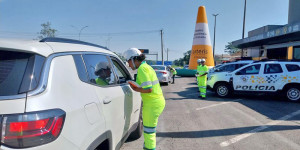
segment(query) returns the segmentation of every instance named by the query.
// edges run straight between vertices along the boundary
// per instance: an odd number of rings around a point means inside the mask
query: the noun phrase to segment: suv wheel
[[[138,139],[142,136],[143,132],[143,128],[142,113],[142,106],[141,108],[138,122],[138,126],[137,126],[136,130],[133,131],[130,136],[129,139],[134,140]]]
[[[288,87],[285,91],[285,95],[288,100],[293,101],[299,101],[300,99],[300,88],[295,86],[292,86]]]
[[[221,83],[217,85],[216,85],[215,89],[215,93],[220,97],[229,97],[231,93],[231,91],[228,85],[229,84]]]

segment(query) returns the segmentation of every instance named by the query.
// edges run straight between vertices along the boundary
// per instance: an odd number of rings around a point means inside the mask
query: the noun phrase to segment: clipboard
[[[133,81],[127,81],[128,84],[132,85],[132,86],[137,88],[142,86],[140,86],[140,85]]]

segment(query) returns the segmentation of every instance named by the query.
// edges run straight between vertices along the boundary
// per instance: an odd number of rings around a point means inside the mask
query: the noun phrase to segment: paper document
[[[133,81],[128,81],[126,82],[134,87],[140,87],[140,85]]]

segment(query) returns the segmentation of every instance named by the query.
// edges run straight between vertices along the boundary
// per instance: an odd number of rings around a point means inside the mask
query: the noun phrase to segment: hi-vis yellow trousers
[[[143,104],[143,108],[142,112],[144,129],[144,150],[155,150],[156,146],[156,129],[158,121],[158,119],[164,109],[165,105],[165,101],[157,100],[157,103],[148,103],[148,104],[144,102]]]
[[[197,77],[198,84],[200,95],[203,99],[204,98],[206,97],[206,91],[207,81],[207,77],[205,76],[201,76],[203,77]]]

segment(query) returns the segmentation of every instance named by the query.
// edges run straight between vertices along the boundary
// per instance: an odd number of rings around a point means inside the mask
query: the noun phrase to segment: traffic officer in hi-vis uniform
[[[197,97],[205,99],[206,97],[206,92],[207,80],[208,68],[205,64],[205,59],[200,59],[200,61],[198,61],[202,64],[198,66],[197,69],[197,77],[198,85],[200,93],[200,96]]]
[[[140,52],[137,48],[131,48],[123,53],[129,65],[133,70],[137,70],[136,82],[141,86],[139,87],[135,87],[130,85],[133,90],[141,93],[143,104],[142,112],[144,132],[144,150],[155,150],[156,146],[156,129],[159,117],[163,110],[165,106],[165,101],[162,90],[160,86],[159,81],[153,68],[147,64],[144,60],[145,60],[145,55]]]

